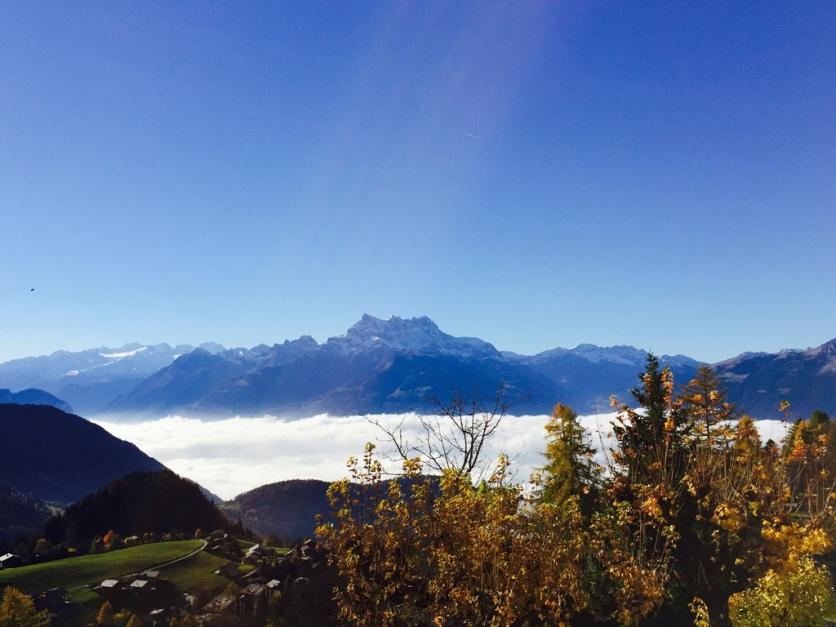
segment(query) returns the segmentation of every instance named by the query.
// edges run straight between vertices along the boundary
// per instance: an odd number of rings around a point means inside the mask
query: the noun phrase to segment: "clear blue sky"
[[[747,350],[815,345],[836,336],[836,3],[430,2],[3,2],[0,15],[0,358],[132,341],[269,343],[309,332],[319,339],[341,333],[362,314],[429,315],[450,333],[481,336],[503,349],[532,352],[560,345],[625,343],[714,361]]]

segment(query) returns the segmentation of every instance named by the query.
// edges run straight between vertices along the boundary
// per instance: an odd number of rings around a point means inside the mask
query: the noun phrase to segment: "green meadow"
[[[99,554],[82,556],[0,571],[0,587],[11,585],[29,594],[35,594],[56,587],[62,586],[67,588],[98,583],[103,580],[144,570],[184,556],[202,546],[199,540],[183,540],[142,545]]]

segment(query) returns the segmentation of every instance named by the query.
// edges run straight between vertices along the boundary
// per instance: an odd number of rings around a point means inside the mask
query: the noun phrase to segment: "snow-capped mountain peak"
[[[394,316],[384,320],[365,313],[342,337],[328,339],[328,345],[351,352],[382,347],[403,352],[427,352],[467,357],[477,355],[499,355],[491,344],[477,338],[451,336],[441,331],[437,325],[428,317],[403,318]]]

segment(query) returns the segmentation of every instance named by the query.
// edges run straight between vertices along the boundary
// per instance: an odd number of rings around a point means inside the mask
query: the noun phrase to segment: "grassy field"
[[[29,594],[37,593],[54,587],[63,586],[68,588],[91,583],[97,583],[105,579],[143,570],[185,555],[200,547],[201,542],[196,540],[184,540],[143,545],[95,555],[88,555],[0,571],[0,587],[12,585]]]
[[[206,552],[202,552],[189,559],[161,570],[161,575],[173,582],[180,590],[191,593],[200,590],[212,590],[219,587],[224,587],[230,581],[219,575],[215,575],[213,572],[228,562],[224,559]]]

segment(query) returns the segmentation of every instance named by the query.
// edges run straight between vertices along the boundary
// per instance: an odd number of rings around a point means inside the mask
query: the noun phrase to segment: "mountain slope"
[[[162,413],[191,405],[210,393],[219,385],[245,372],[251,364],[251,360],[228,355],[228,351],[214,354],[202,349],[197,349],[179,357],[171,364],[142,381],[129,391],[115,399],[109,408],[118,411],[129,412]]]
[[[232,520],[241,520],[245,528],[251,529],[262,535],[272,534],[283,540],[297,540],[314,535],[318,514],[324,522],[333,521],[332,512],[326,495],[330,482],[310,479],[282,481],[258,487],[222,504],[219,508]],[[382,486],[352,483],[350,487],[354,507],[361,508],[371,504],[366,500],[374,497]],[[416,482],[423,482],[427,477],[410,478],[400,477],[399,481],[405,496],[411,493],[410,485]],[[438,477],[430,478],[433,491],[437,490]]]
[[[625,400],[629,397],[629,390],[638,383],[638,375],[645,369],[647,352],[630,346],[600,347],[588,344],[582,344],[573,349],[555,349],[530,357],[518,357],[517,362],[526,364],[558,387],[557,399],[570,405],[581,413],[599,413],[607,410],[611,394]],[[699,362],[687,357],[662,355],[660,361],[671,368],[677,381],[684,382],[691,378],[699,366]]]
[[[12,544],[21,536],[28,536],[41,533],[44,523],[51,517],[51,512],[48,506],[40,500],[31,495],[23,493],[7,485],[0,485],[0,552],[4,553],[12,548]]]
[[[87,547],[94,536],[102,535],[112,530],[124,536],[148,532],[165,533],[172,531],[193,534],[197,528],[207,532],[228,526],[228,520],[203,493],[197,484],[165,469],[157,472],[136,472],[111,482],[68,508],[64,513],[51,519],[46,526],[45,535],[54,543],[64,542],[74,546]]]
[[[761,418],[779,418],[778,404],[783,400],[790,400],[792,415],[807,417],[814,409],[821,409],[832,414],[836,411],[836,338],[816,348],[805,350],[788,350],[773,354],[763,353],[745,353],[733,359],[715,364],[715,369],[728,387],[728,398],[745,411]]]
[[[164,468],[160,463],[142,452],[134,445],[116,438],[100,427],[84,419],[49,406],[33,405],[0,404],[0,430],[3,434],[4,447],[0,459],[0,483],[10,485],[22,492],[30,493],[43,500],[65,503],[74,502],[112,480],[138,470],[159,470]]]
[[[312,535],[316,524],[315,518],[318,514],[327,517],[330,510],[326,494],[329,482],[316,480],[288,480],[262,486],[240,495],[234,499],[223,504],[219,507],[232,520],[241,519],[245,527],[253,530],[262,535],[271,534],[283,539],[298,539]]]

